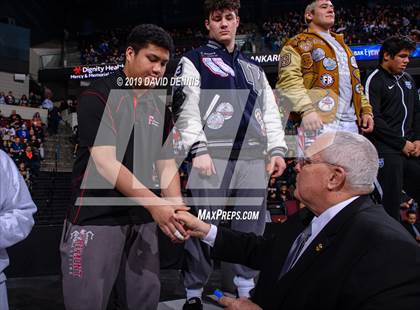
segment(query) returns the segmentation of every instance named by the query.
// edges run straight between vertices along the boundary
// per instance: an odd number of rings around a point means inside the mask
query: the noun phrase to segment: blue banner
[[[368,45],[350,46],[350,47],[358,61],[374,60],[378,60],[379,58],[379,53],[381,46],[381,45],[377,44],[379,45]],[[420,57],[420,44],[417,44],[416,50],[412,53],[412,58],[416,58]]]

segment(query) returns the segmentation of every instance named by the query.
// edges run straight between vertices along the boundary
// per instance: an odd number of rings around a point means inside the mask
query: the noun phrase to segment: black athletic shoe
[[[193,298],[188,299],[183,306],[183,310],[203,310],[203,305],[201,299],[197,297],[193,297]]]

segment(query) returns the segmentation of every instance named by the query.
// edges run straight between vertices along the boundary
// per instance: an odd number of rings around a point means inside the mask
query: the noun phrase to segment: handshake
[[[204,222],[188,212],[190,208],[186,207],[181,201],[171,201],[166,199],[162,200],[164,203],[155,204],[147,208],[153,218],[164,234],[168,236],[174,243],[180,243],[188,239],[190,236],[194,237],[203,238],[207,235],[211,227],[211,225]]]
[[[182,225],[183,230],[183,234],[175,232],[175,236],[180,240],[187,240],[190,236],[195,237],[202,239],[209,233],[211,226],[210,224],[204,222],[198,218],[187,211],[177,211],[174,216],[175,221]]]

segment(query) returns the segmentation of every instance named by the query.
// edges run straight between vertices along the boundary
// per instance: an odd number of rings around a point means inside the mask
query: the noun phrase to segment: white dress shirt
[[[217,226],[211,224],[211,226],[210,230],[206,236],[202,239],[202,241],[212,247],[214,246],[214,244],[217,234]]]

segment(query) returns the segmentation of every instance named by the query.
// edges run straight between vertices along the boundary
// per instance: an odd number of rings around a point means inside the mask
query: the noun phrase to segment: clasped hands
[[[406,141],[406,143],[402,151],[407,157],[419,157],[420,155],[420,140],[413,141],[415,142]]]
[[[204,238],[210,230],[211,225],[204,222],[188,212],[189,208],[183,203],[181,199],[165,199],[159,198],[159,201],[152,206],[148,208],[149,211],[154,220],[165,235],[166,235],[175,243],[180,243],[186,240],[191,236],[193,237]]]

